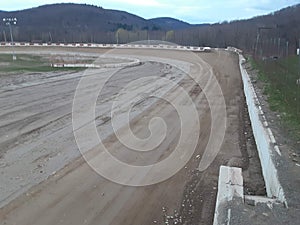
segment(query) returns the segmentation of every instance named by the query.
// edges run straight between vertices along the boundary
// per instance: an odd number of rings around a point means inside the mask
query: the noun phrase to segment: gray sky
[[[114,9],[123,10],[137,15],[147,19],[157,17],[172,17],[192,23],[221,22],[226,20],[228,21],[238,19],[250,18],[259,15],[267,14],[285,7],[300,3],[300,0],[97,0],[72,0],[68,1],[50,0],[28,0],[24,1],[18,0],[10,0],[1,2],[0,10],[4,10],[8,11],[17,10],[34,7],[45,4],[60,3],[64,2],[83,3],[96,5],[108,9]]]

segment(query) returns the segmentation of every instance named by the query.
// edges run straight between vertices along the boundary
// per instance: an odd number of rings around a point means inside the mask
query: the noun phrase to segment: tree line
[[[33,26],[13,26],[13,36],[15,41],[26,42],[32,42],[36,41],[43,42],[61,42],[72,43],[76,42],[89,43],[105,43],[109,44],[116,43],[122,44],[127,43],[144,40],[160,40],[175,43],[180,45],[199,46],[207,46],[221,48],[232,46],[239,48],[247,52],[262,56],[265,55],[274,55],[295,54],[296,50],[299,46],[300,30],[300,5],[296,5],[265,16],[261,16],[250,19],[212,24],[201,26],[191,26],[191,28],[180,30],[164,30],[157,28],[144,27],[143,29],[134,29],[134,26],[120,24],[116,30],[104,31],[100,28],[86,29],[84,25],[68,27],[44,27],[37,29]],[[9,41],[9,31],[7,26],[1,25],[0,28],[3,33],[1,36],[0,41]]]

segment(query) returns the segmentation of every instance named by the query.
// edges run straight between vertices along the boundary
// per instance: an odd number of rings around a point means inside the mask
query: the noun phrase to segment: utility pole
[[[274,28],[272,27],[258,27],[257,30],[257,35],[256,40],[254,54],[254,58],[257,54],[258,46],[259,43],[261,30],[269,30]]]
[[[297,90],[298,94],[296,95],[298,95],[296,99],[297,99],[297,103],[296,101],[297,107],[297,112],[299,115],[299,111],[300,97],[300,40],[299,38],[299,42],[298,46],[299,50],[298,52],[299,60],[299,64],[298,75],[299,79],[297,80],[298,92]]]
[[[278,41],[278,57],[279,59],[280,51],[280,42],[281,40],[279,36]]]
[[[119,44],[119,30],[118,30],[116,35],[117,39],[117,44]]]
[[[286,57],[288,57],[289,49],[289,42],[287,40],[286,45]]]
[[[4,21],[6,25],[9,26],[10,33],[11,43],[12,48],[13,60],[15,61],[17,59],[15,53],[14,48],[14,44],[12,30],[11,22],[14,25],[18,24],[17,23],[17,18],[3,18],[3,23]]]
[[[50,41],[52,44],[53,41],[52,36],[50,31],[49,34]]]
[[[3,30],[3,33],[5,44],[7,41],[5,30]]]

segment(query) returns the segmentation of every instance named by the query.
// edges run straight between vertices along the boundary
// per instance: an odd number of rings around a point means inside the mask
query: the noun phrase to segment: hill
[[[263,53],[273,46],[272,49],[279,48],[278,53],[269,51],[269,54],[281,54],[284,47],[288,45],[288,49],[284,51],[294,52],[300,37],[300,4],[277,11],[268,15],[255,17],[251,19],[211,24],[203,24],[193,25],[173,18],[161,17],[147,20],[141,17],[122,11],[106,9],[92,5],[66,3],[58,4],[46,5],[34,8],[11,12],[0,11],[0,18],[10,17],[14,17],[18,18],[18,24],[13,27],[13,34],[16,41],[70,42],[125,43],[148,39],[168,41],[184,45],[220,47],[234,46],[249,52]],[[0,41],[4,41],[6,36],[8,40],[8,27],[2,23],[0,29],[4,31],[4,35],[0,35]],[[257,43],[257,36],[258,32],[260,37]]]
[[[164,29],[169,30],[175,30],[191,28],[193,25],[190,24],[186,22],[172,18],[168,17],[162,17],[158,18],[150,19],[149,21]]]
[[[88,36],[90,37],[96,33],[103,33],[116,31],[117,29],[122,28],[128,30],[151,29],[155,26],[144,19],[135,15],[126,12],[114,10],[109,10],[90,5],[66,3],[68,4],[58,4],[46,5],[35,8],[11,12],[0,12],[0,18],[10,17],[14,17],[18,18],[17,30],[15,34],[16,39],[24,40],[49,40],[51,35],[54,40],[52,41],[69,40],[71,36],[77,34],[82,35],[77,41],[86,41]]]
[[[95,41],[100,38],[96,37],[109,32],[115,32],[119,29],[123,29],[127,31],[148,30],[155,31],[160,30],[179,29],[191,27],[190,24],[171,18],[160,18],[151,20],[147,20],[143,18],[123,11],[106,9],[91,5],[67,3],[60,4],[45,5],[34,8],[10,12],[0,11],[0,18],[13,17],[18,18],[17,30],[15,34],[16,39],[24,41],[27,40],[33,40],[52,41],[57,41],[68,40],[76,33],[82,36],[79,38],[72,38],[76,41]],[[2,28],[4,28],[2,23]]]
[[[27,26],[34,27],[41,29],[44,27],[45,29],[58,27],[61,28],[75,28],[85,30],[89,28],[97,29],[103,31],[108,31],[115,30],[121,27],[125,28],[129,30],[136,29],[140,29],[151,24],[147,20],[132,14],[123,11],[104,9],[100,7],[82,4],[62,3],[64,4],[56,4],[40,6],[36,8],[27,9],[18,11],[8,12],[0,12],[0,17],[8,17],[10,16],[17,17],[19,21],[18,24],[21,27]]]
[[[281,55],[287,51],[295,53],[300,35],[300,4],[285,8],[267,15],[255,17],[251,19],[220,23],[212,25],[208,27],[203,27],[196,31],[190,30],[185,32],[190,33],[190,36],[197,35],[197,40],[189,40],[194,44],[198,44],[200,39],[200,45],[208,45],[218,47],[234,46],[252,53],[257,49],[256,53],[262,55],[268,51],[268,54]]]

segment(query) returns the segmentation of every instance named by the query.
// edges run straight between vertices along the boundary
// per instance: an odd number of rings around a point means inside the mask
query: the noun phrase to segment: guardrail
[[[44,47],[46,46],[51,47],[69,47],[78,48],[82,47],[87,48],[133,48],[154,49],[162,49],[190,51],[201,52],[208,52],[212,51],[210,47],[200,47],[190,46],[170,45],[166,45],[160,44],[156,45],[134,44],[107,44],[85,43],[39,43],[17,42],[13,43],[6,42],[2,42],[1,44],[0,42],[0,47],[3,46],[12,46],[12,45],[17,47],[21,46],[25,46]]]

